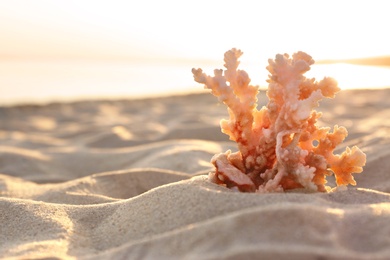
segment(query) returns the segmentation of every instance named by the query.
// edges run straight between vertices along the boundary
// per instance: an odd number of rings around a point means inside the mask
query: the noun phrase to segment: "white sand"
[[[142,100],[85,102],[0,108],[0,258],[24,258],[157,259],[390,259],[390,89],[342,91],[334,101],[324,101],[319,109],[324,112],[321,124],[329,126],[337,124],[346,126],[350,134],[344,145],[358,145],[367,155],[367,163],[362,174],[356,175],[357,186],[327,194],[323,193],[305,194],[301,193],[247,194],[234,192],[208,182],[205,176],[212,168],[209,161],[213,154],[236,148],[220,131],[218,121],[228,113],[223,105],[218,105],[215,98],[207,94]],[[262,92],[261,105],[266,101]]]

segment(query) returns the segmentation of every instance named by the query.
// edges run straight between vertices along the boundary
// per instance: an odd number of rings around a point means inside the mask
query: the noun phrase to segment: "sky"
[[[310,54],[315,60],[324,59],[337,59],[386,55],[390,55],[390,39],[387,28],[390,24],[387,0],[354,1],[326,0],[313,1],[305,0],[284,1],[212,0],[185,1],[163,0],[123,1],[75,0],[58,1],[34,0],[0,0],[0,58],[13,59],[73,59],[125,59],[179,61],[191,59],[208,60],[219,59],[225,51],[234,47],[242,49],[248,58],[255,60],[266,60],[278,53],[291,53],[301,50]]]

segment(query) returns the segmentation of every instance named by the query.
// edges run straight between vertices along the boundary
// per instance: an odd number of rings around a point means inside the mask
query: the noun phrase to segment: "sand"
[[[210,94],[197,94],[138,100],[95,101],[2,107],[0,113],[0,258],[29,259],[41,258],[80,259],[390,259],[390,89],[376,90],[356,90],[342,91],[334,101],[323,101],[319,109],[324,113],[319,124],[330,126],[337,124],[346,126],[350,133],[344,145],[358,145],[367,155],[367,163],[362,174],[355,175],[358,185],[328,193],[307,193],[297,192],[266,194],[251,194],[235,192],[208,182],[207,173],[213,169],[209,161],[214,154],[237,148],[219,129],[219,120],[227,115],[226,109]],[[259,103],[266,104],[263,92]]]

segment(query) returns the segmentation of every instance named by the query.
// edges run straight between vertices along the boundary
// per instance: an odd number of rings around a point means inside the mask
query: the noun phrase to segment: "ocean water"
[[[193,91],[201,88],[192,80],[191,67],[159,64],[141,64],[121,62],[61,61],[2,61],[0,65],[0,104],[35,103],[92,99],[129,98],[165,95]]]
[[[193,81],[191,70],[193,66],[190,62],[186,63],[149,63],[93,61],[26,61],[12,60],[10,61],[0,61],[0,105],[9,105],[23,103],[40,103],[94,99],[132,98],[167,95],[179,93],[188,93],[204,91],[201,85]],[[390,87],[390,67],[384,67],[362,66],[346,64],[328,64],[324,65],[313,65],[307,76],[314,77],[320,79],[325,76],[330,76],[336,79],[342,89],[365,88],[381,88]],[[252,84],[266,88],[266,80],[268,73],[264,67],[254,67],[250,65],[240,67],[247,71],[252,80]],[[207,64],[198,64],[194,63],[195,67],[202,67],[210,74],[215,65]]]

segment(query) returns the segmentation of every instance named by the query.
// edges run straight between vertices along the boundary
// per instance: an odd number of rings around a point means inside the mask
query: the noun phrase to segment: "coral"
[[[233,49],[226,52],[224,56],[225,70],[214,70],[214,76],[208,76],[200,69],[193,69],[192,73],[196,82],[201,83],[215,96],[228,107],[229,119],[220,121],[222,131],[238,144],[238,151],[234,153],[230,151],[216,155],[210,160],[216,169],[208,175],[212,182],[245,192],[276,192],[299,188],[315,191],[326,191],[326,176],[335,175],[337,185],[357,185],[352,174],[361,172],[366,160],[365,154],[357,147],[348,148],[340,155],[334,153],[335,148],[347,137],[347,130],[343,127],[335,126],[330,133],[330,128],[317,126],[317,121],[322,115],[314,109],[322,98],[333,98],[339,89],[335,80],[327,77],[318,82],[314,79],[306,78],[303,74],[309,70],[314,61],[311,56],[303,52],[297,52],[290,57],[286,54],[277,54],[274,60],[270,59],[266,70],[270,71],[267,94],[269,102],[258,111],[257,104],[258,87],[250,85],[250,78],[246,72],[238,69],[240,57],[243,53],[239,50]]]

